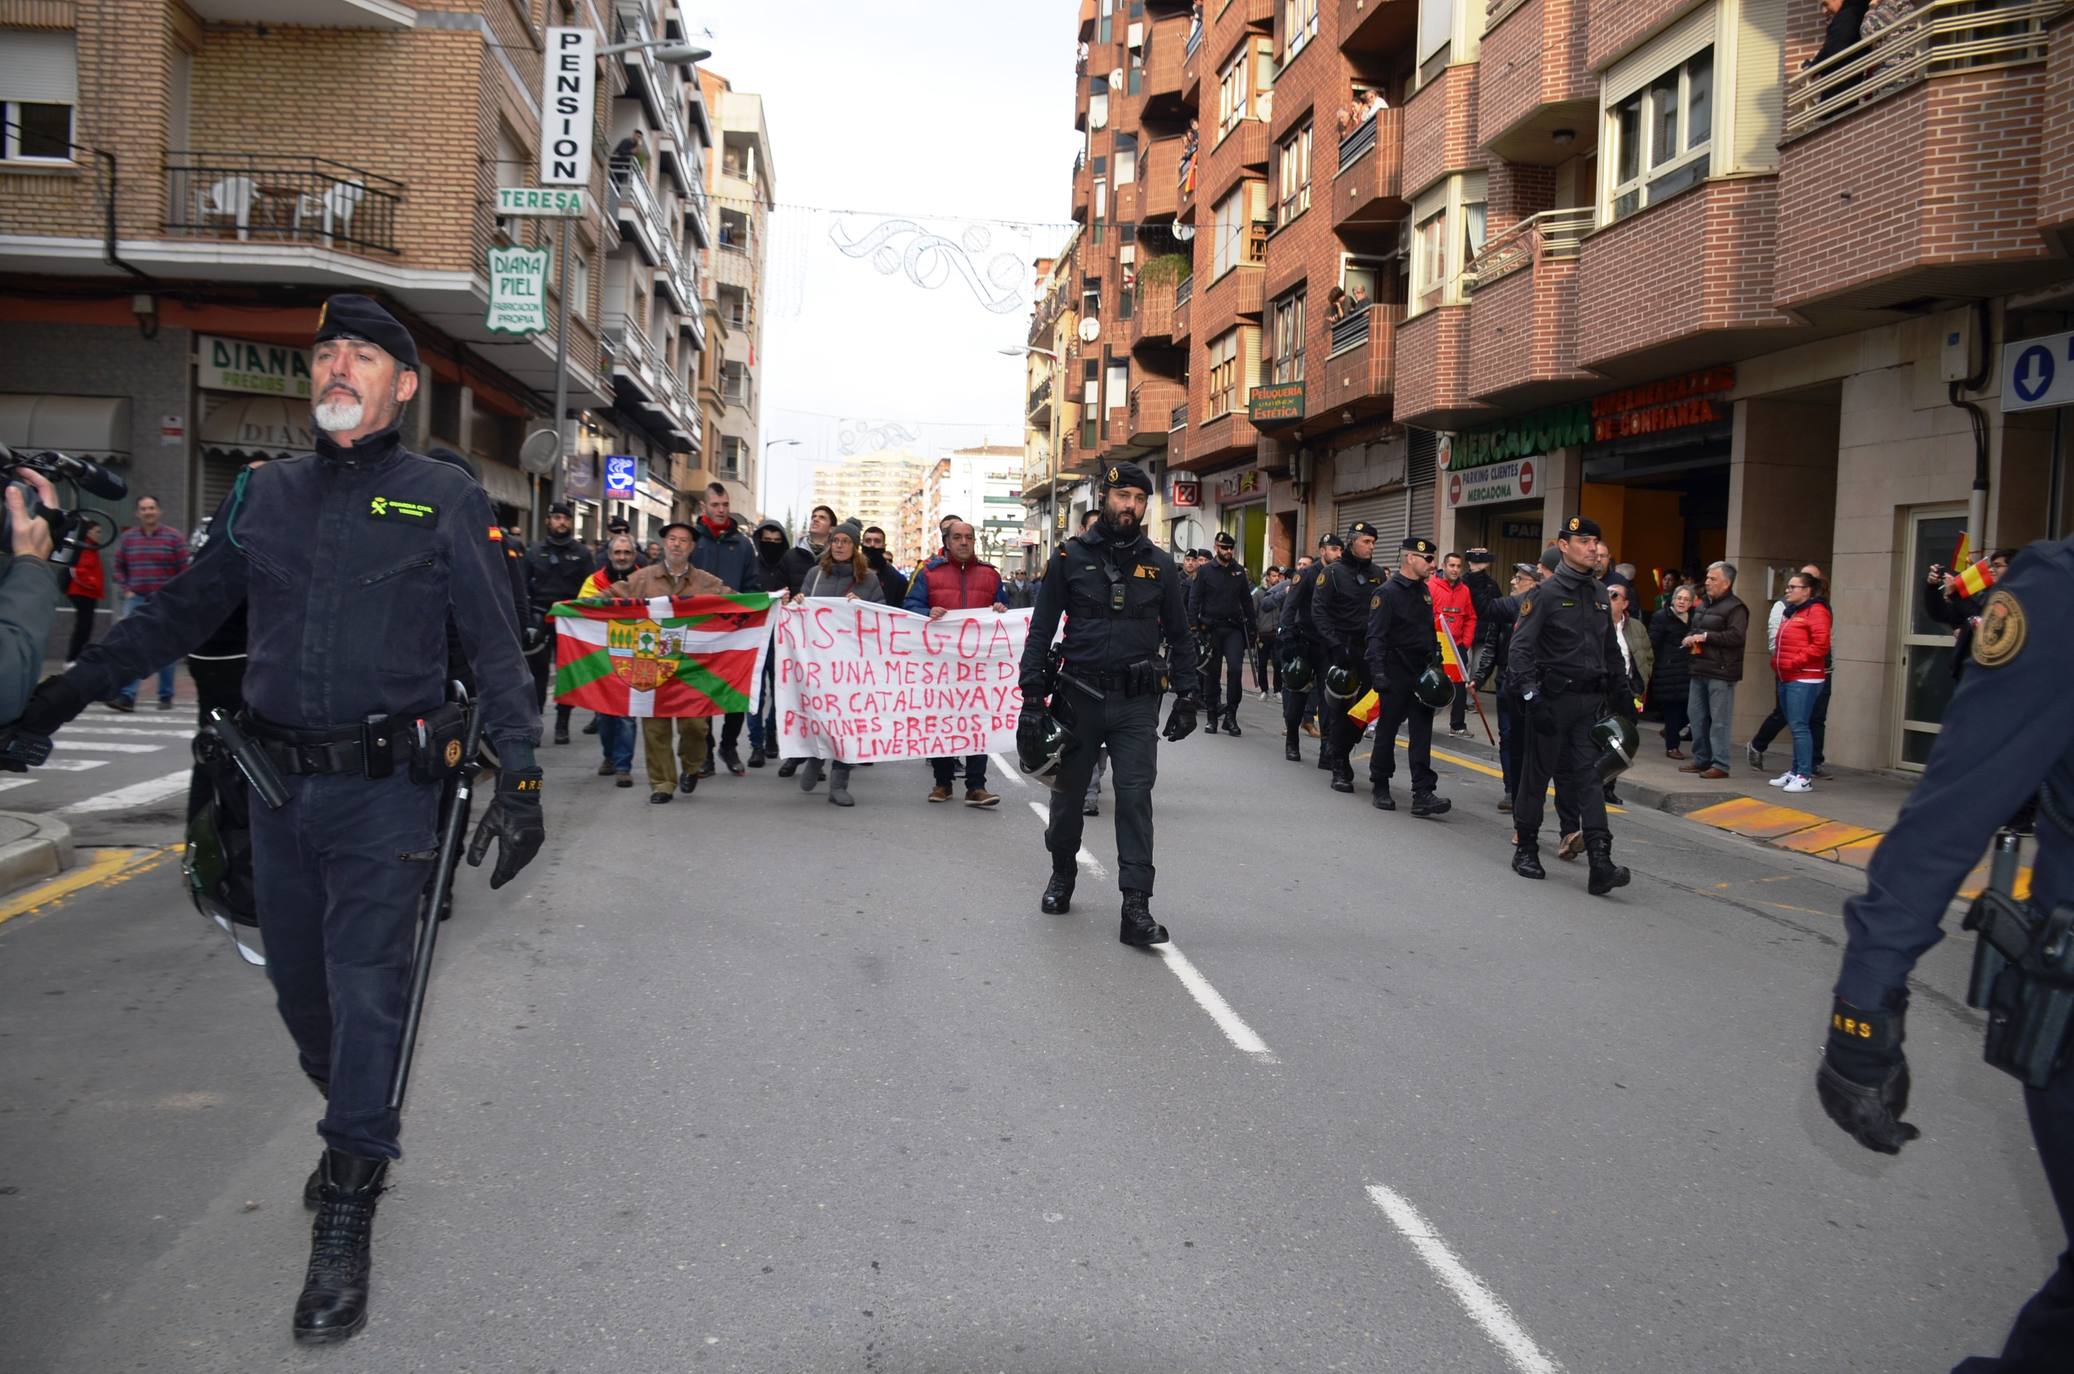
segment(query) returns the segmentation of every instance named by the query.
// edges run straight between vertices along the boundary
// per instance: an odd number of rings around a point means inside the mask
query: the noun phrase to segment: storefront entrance
[[[1919,771],[1927,761],[1956,685],[1951,672],[1956,645],[1951,627],[1929,618],[1919,589],[1925,584],[1931,563],[1950,564],[1968,517],[1964,504],[1916,508],[1909,511],[1904,585],[1900,589],[1900,652],[1896,659],[1900,708],[1893,758],[1899,767]]]

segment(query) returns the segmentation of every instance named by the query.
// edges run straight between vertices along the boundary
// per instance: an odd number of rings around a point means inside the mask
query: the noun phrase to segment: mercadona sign
[[[1463,471],[1450,471],[1447,484],[1447,503],[1450,509],[1530,498],[1538,493],[1538,456],[1492,464]]]

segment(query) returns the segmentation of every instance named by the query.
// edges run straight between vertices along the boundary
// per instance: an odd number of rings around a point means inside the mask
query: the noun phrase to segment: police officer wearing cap
[[[1201,565],[1187,589],[1187,608],[1192,627],[1209,641],[1207,732],[1218,733],[1221,702],[1225,730],[1235,738],[1241,734],[1235,711],[1243,697],[1242,668],[1253,625],[1252,585],[1249,573],[1234,557],[1235,542],[1231,534],[1221,531],[1214,537],[1215,554]]]
[[[1578,815],[1589,864],[1588,891],[1601,896],[1630,882],[1629,870],[1614,864],[1602,786],[1596,770],[1600,750],[1590,731],[1611,702],[1625,698],[1629,687],[1605,589],[1595,576],[1601,549],[1599,525],[1587,517],[1573,516],[1564,521],[1557,535],[1558,566],[1546,581],[1524,595],[1510,645],[1510,681],[1523,703],[1528,729],[1514,801],[1515,853],[1511,867],[1522,877],[1545,878],[1538,854],[1538,834],[1548,782],[1553,778],[1561,813]]]
[[[1843,904],[1846,941],[1816,1090],[1830,1118],[1868,1150],[1894,1155],[1921,1132],[1903,1120],[1911,1085],[1903,1048],[1909,977],[1919,959],[1940,940],[1948,906],[1980,859],[1999,823],[2037,798],[2036,847],[2028,902],[2015,905],[2027,927],[2012,960],[2005,951],[1985,959],[2014,928],[2000,920],[1977,940],[1975,969],[1989,1014],[1986,1060],[2023,1080],[2026,1112],[2066,1244],[2051,1275],[2019,1312],[1998,1358],[1975,1356],[1955,1365],[1954,1374],[2064,1370],[2074,1361],[2074,1029],[2074,953],[2066,933],[2074,919],[2074,712],[2066,707],[2067,682],[2074,677],[2074,539],[2030,544],[1983,602],[1966,666],[1924,772],[1868,864],[1866,890]]]
[[[1353,521],[1345,536],[1342,557],[1325,570],[1310,603],[1312,626],[1322,646],[1325,663],[1365,674],[1367,624],[1372,602],[1384,579],[1372,560],[1378,532],[1368,521]],[[1354,792],[1351,753],[1364,728],[1346,712],[1352,701],[1338,700],[1328,692],[1323,699],[1332,790],[1345,793]]]
[[[544,708],[549,680],[555,660],[555,629],[549,609],[558,602],[576,599],[586,578],[598,567],[598,558],[573,535],[573,507],[564,501],[551,504],[546,521],[547,536],[527,551],[526,566],[533,623],[526,627],[526,648],[533,679],[536,718]],[[568,744],[571,707],[557,703],[553,738],[556,744]]]
[[[1301,762],[1298,732],[1307,720],[1314,735],[1322,734],[1316,726],[1321,707],[1323,652],[1312,622],[1312,607],[1317,586],[1322,583],[1330,566],[1339,560],[1344,546],[1339,534],[1329,532],[1319,538],[1316,566],[1297,575],[1278,627],[1279,651],[1286,660],[1293,655],[1302,656],[1310,668],[1308,689],[1298,692],[1290,691],[1288,670],[1285,662],[1283,698],[1285,733],[1285,756],[1291,761]],[[1318,768],[1329,769],[1329,750],[1321,739]]]
[[[1413,536],[1401,542],[1399,567],[1371,598],[1366,628],[1366,661],[1370,680],[1380,697],[1380,714],[1375,722],[1376,738],[1370,761],[1373,806],[1388,812],[1396,809],[1390,790],[1398,728],[1406,728],[1413,792],[1411,815],[1419,818],[1447,813],[1452,802],[1436,795],[1438,777],[1431,764],[1431,740],[1434,709],[1414,695],[1419,679],[1430,667],[1437,648],[1435,613],[1427,582],[1439,552],[1431,539]]]
[[[47,736],[116,687],[200,644],[241,601],[250,622],[245,727],[282,776],[288,799],[279,809],[251,805],[254,879],[269,976],[303,1068],[328,1099],[318,1131],[326,1147],[304,1198],[317,1209],[310,1264],[292,1319],[297,1341],[326,1343],[353,1335],[366,1321],[372,1221],[389,1162],[399,1156],[399,1114],[387,1106],[407,1003],[417,919],[437,851],[441,784],[462,760],[455,711],[442,708],[446,621],[452,615],[475,673],[486,732],[502,760],[498,788],[468,854],[478,864],[493,837],[501,849],[491,887],[501,887],[532,859],[544,838],[535,734],[510,587],[488,497],[464,471],[405,450],[397,422],[418,387],[418,352],[407,330],[369,297],[338,295],[321,312],[310,366],[316,453],[247,470],[211,521],[212,536],[187,570],[85,652],[70,672],[42,683],[14,733]]]
[[[1144,535],[1143,520],[1153,483],[1142,467],[1122,461],[1105,472],[1099,520],[1063,545],[1047,566],[1037,597],[1019,677],[1025,703],[1032,707],[1051,696],[1051,712],[1071,733],[1052,788],[1046,842],[1053,866],[1040,908],[1052,915],[1069,911],[1083,829],[1082,803],[1100,748],[1107,746],[1114,786],[1123,943],[1142,946],[1166,942],[1168,933],[1149,913],[1154,877],[1151,793],[1156,773],[1156,732],[1160,697],[1170,684],[1176,695],[1163,734],[1170,743],[1185,739],[1196,727],[1198,681],[1179,571],[1171,558]],[[1048,670],[1048,654],[1062,614],[1067,619],[1056,681]]]

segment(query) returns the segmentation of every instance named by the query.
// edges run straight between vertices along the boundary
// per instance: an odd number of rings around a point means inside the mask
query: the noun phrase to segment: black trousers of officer
[[[2044,1090],[2024,1089],[2026,1108],[2035,1142],[2068,1246],[2061,1254],[2049,1279],[2021,1308],[1999,1358],[1972,1357],[1956,1365],[1952,1374],[2028,1374],[2032,1371],[2065,1368],[2069,1352],[2074,1350],[2074,1065],[2063,1066]]]
[[[1407,737],[1407,757],[1415,793],[1431,792],[1437,788],[1437,774],[1431,766],[1431,739],[1435,709],[1420,703],[1413,694],[1414,677],[1393,670],[1379,688],[1380,714],[1376,722],[1376,737],[1370,759],[1369,776],[1373,789],[1379,793],[1388,789],[1395,770],[1395,743],[1399,728],[1405,728]]]
[[[1352,778],[1351,752],[1361,737],[1366,726],[1346,713],[1353,702],[1335,700],[1331,695],[1323,695],[1320,703],[1321,725],[1327,752],[1326,757],[1335,777]]]
[[[1080,849],[1084,823],[1081,809],[1101,748],[1106,745],[1111,766],[1120,890],[1152,893],[1154,884],[1152,792],[1155,781],[1159,692],[1127,696],[1120,690],[1109,690],[1099,699],[1064,682],[1057,690],[1069,694],[1073,713],[1072,739],[1062,757],[1059,774],[1050,796],[1046,846],[1056,863],[1073,864]]]
[[[1206,671],[1206,694],[1207,710],[1210,717],[1217,717],[1228,711],[1235,711],[1245,694],[1242,674],[1246,649],[1246,636],[1243,627],[1212,625],[1206,629],[1205,634],[1211,647],[1211,655]],[[1229,695],[1220,695],[1220,683],[1227,676],[1229,681]]]
[[[386,1106],[403,1028],[420,903],[432,874],[441,787],[410,781],[407,764],[399,761],[397,774],[379,780],[345,773],[284,778],[291,800],[276,812],[255,801],[251,808],[255,883],[270,980],[305,1073],[328,1086],[328,1108],[317,1130],[328,1146],[363,1157],[398,1158],[399,1114]]]
[[[544,710],[550,683],[554,674],[557,657],[558,626],[549,625],[545,647],[526,657],[533,677],[537,710]],[[557,723],[566,724],[575,708],[557,703]]]
[[[1565,692],[1549,694],[1556,726],[1553,736],[1540,733],[1533,726],[1531,702],[1522,714],[1526,732],[1513,813],[1514,826],[1521,840],[1532,841],[1540,828],[1547,785],[1554,779],[1559,822],[1566,834],[1574,827],[1586,834],[1610,834],[1602,788],[1596,772],[1597,753],[1589,732],[1598,718],[1602,692]]]

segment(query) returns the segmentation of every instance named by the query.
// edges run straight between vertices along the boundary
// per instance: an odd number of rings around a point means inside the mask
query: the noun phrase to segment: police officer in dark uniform
[[[1630,882],[1629,870],[1613,864],[1603,791],[1595,768],[1600,751],[1590,730],[1614,699],[1627,693],[1627,680],[1604,587],[1594,575],[1601,546],[1599,526],[1587,517],[1573,516],[1563,522],[1556,539],[1561,562],[1548,579],[1523,597],[1510,648],[1510,679],[1525,708],[1528,730],[1514,802],[1515,844],[1512,870],[1527,878],[1545,878],[1538,854],[1538,833],[1548,781],[1554,779],[1560,812],[1578,815],[1589,864],[1588,891],[1601,896]]]
[[[1279,650],[1285,657],[1293,653],[1303,656],[1311,669],[1309,689],[1298,693],[1288,689],[1286,669],[1284,675],[1283,704],[1287,754],[1291,761],[1301,761],[1296,736],[1306,720],[1311,721],[1313,733],[1321,736],[1318,768],[1329,769],[1329,750],[1317,725],[1322,694],[1323,653],[1312,623],[1312,604],[1317,586],[1322,582],[1329,567],[1340,558],[1343,542],[1338,534],[1329,532],[1319,538],[1317,564],[1297,575],[1278,627]]]
[[[1371,598],[1366,630],[1366,661],[1371,681],[1381,700],[1370,766],[1373,806],[1386,812],[1397,809],[1390,793],[1397,730],[1406,727],[1413,792],[1411,814],[1415,817],[1437,816],[1451,809],[1451,801],[1436,795],[1438,777],[1431,765],[1431,738],[1434,709],[1416,698],[1413,687],[1432,662],[1437,646],[1434,610],[1427,582],[1439,553],[1433,540],[1413,536],[1401,542],[1399,567]]]
[[[533,677],[536,718],[544,708],[549,680],[555,660],[555,634],[549,610],[555,603],[574,599],[597,564],[590,550],[573,536],[573,506],[559,501],[549,508],[546,537],[530,549],[525,557],[533,623],[526,627],[527,656]],[[574,708],[557,703],[553,743],[569,743],[569,721]]]
[[[1253,631],[1252,583],[1248,572],[1234,557],[1235,539],[1222,530],[1214,537],[1215,555],[1201,565],[1187,589],[1187,605],[1192,628],[1209,641],[1207,733],[1217,734],[1221,704],[1225,730],[1235,738],[1241,734],[1235,711],[1243,697],[1242,666]]]
[[[1170,684],[1176,695],[1163,734],[1170,743],[1185,739],[1196,727],[1198,681],[1179,572],[1171,557],[1145,537],[1142,520],[1153,483],[1141,467],[1125,461],[1106,469],[1100,519],[1052,557],[1040,585],[1019,678],[1026,703],[1041,702],[1052,692],[1054,713],[1072,733],[1051,792],[1046,843],[1053,869],[1040,905],[1045,913],[1069,911],[1083,829],[1082,804],[1099,750],[1106,745],[1112,769],[1122,905],[1120,940],[1129,945],[1163,944],[1169,935],[1148,911],[1154,880],[1151,793],[1156,773],[1155,733],[1160,696]],[[1047,657],[1062,614],[1067,618],[1057,682],[1048,682]]]
[[[2074,539],[2032,544],[2016,558],[2006,579],[1987,594],[1971,646],[1971,662],[1955,690],[1924,773],[1868,865],[1866,891],[1843,904],[1847,938],[1817,1092],[1830,1118],[1869,1150],[1893,1154],[1920,1132],[1899,1119],[1908,1106],[1909,1078],[1903,1047],[1908,977],[1920,957],[1939,941],[1947,906],[1985,850],[1998,823],[2036,798],[2039,818],[2028,908],[2031,919],[2065,921],[2074,898],[2074,713],[2066,705],[2067,682],[2074,677]],[[1988,1061],[2017,1074],[2027,1058],[2036,1077],[2025,1076],[2024,1105],[2068,1247],[2044,1285],[2020,1310],[1999,1358],[1974,1357],[1957,1364],[1954,1374],[2068,1369],[2074,1358],[2074,1044],[2065,1023],[2029,1017],[2074,997],[2074,958],[2044,930],[2031,951],[2046,980],[2006,967],[1992,984]]]
[[[389,1161],[399,1156],[399,1114],[387,1107],[408,998],[416,922],[437,852],[441,782],[462,760],[461,730],[442,704],[447,616],[457,623],[476,673],[486,733],[503,760],[497,792],[469,851],[477,864],[493,837],[501,848],[491,887],[503,886],[535,855],[544,837],[531,711],[501,542],[489,538],[493,518],[487,494],[462,471],[404,450],[396,423],[418,385],[418,355],[408,331],[371,298],[340,294],[320,314],[311,366],[316,455],[275,461],[244,475],[211,521],[211,538],[187,570],[85,652],[72,670],[40,686],[13,732],[46,737],[117,686],[201,643],[240,602],[249,608],[246,727],[282,776],[289,800],[277,810],[250,805],[255,884],[269,976],[304,1070],[328,1097],[319,1131],[326,1148],[306,1198],[318,1205],[309,1271],[292,1320],[296,1340],[322,1343],[350,1337],[365,1323],[372,1220]]]
[[[1318,582],[1310,604],[1312,627],[1322,647],[1321,675],[1328,664],[1365,671],[1367,623],[1372,601],[1384,580],[1372,561],[1378,534],[1371,523],[1356,520],[1348,527],[1341,559],[1329,567]],[[1323,709],[1333,791],[1354,792],[1351,750],[1362,734],[1362,726],[1346,713],[1350,702],[1337,702],[1327,694]]]

